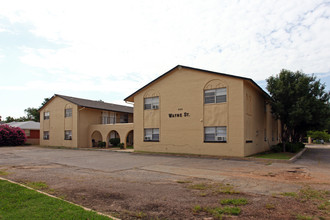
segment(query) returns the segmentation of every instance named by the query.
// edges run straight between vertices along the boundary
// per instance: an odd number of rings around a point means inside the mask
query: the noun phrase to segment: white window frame
[[[67,118],[68,117],[72,117],[72,108],[67,108],[69,109],[65,109],[65,117]]]
[[[155,142],[159,142],[159,138],[160,134],[159,132],[159,128],[147,128],[145,129],[144,130],[144,141],[146,142],[151,141]]]
[[[102,113],[101,119],[101,123],[104,124],[109,124],[109,120],[110,120],[108,116],[108,112],[102,112],[101,115]]]
[[[26,129],[24,130],[26,137],[30,137],[31,136],[30,131],[29,129]]]
[[[72,130],[65,130],[64,135],[64,140],[72,140]]]
[[[155,97],[147,98],[144,98],[144,109],[147,110],[151,109],[156,110],[154,109],[159,109],[159,96]]]
[[[43,140],[49,140],[49,131],[44,131],[43,134]]]
[[[222,88],[214,89],[204,90],[204,104],[224,103],[227,102],[227,88],[226,87]]]
[[[116,124],[116,113],[112,112],[110,112],[110,124]]]
[[[227,141],[227,127],[225,126],[215,126],[211,127],[204,127],[204,142],[213,142],[226,143]]]
[[[50,112],[48,111],[49,112],[44,112],[44,120],[49,120],[50,118]]]

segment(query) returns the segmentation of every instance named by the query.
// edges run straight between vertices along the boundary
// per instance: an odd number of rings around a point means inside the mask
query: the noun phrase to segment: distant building
[[[27,143],[35,145],[39,145],[40,139],[40,124],[39,122],[31,121],[26,121],[24,122],[16,122],[6,123],[9,125],[13,127],[17,127],[21,128],[25,132],[27,139],[26,143]]]
[[[109,142],[111,138],[120,138],[120,143],[124,143],[125,146],[129,145],[133,145],[133,107],[118,105],[101,101],[97,101],[55,94],[39,111],[40,113],[40,119],[41,133],[40,144],[48,146],[63,146],[75,148],[80,147],[82,148],[91,147],[99,142],[99,141],[106,142],[106,148],[111,144]]]

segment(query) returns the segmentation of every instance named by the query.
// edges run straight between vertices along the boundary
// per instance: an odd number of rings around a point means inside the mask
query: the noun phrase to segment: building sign
[[[167,114],[169,115],[169,118],[177,118],[181,117],[179,118],[186,117],[190,117],[190,114],[186,112],[182,113],[177,113],[173,114],[171,113]]]

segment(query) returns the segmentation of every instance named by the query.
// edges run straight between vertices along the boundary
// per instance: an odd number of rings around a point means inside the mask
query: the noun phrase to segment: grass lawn
[[[50,197],[32,190],[23,187],[9,182],[8,181],[0,180],[0,219],[86,219],[109,220],[110,218],[98,214],[92,211],[87,211],[82,208],[58,199]]]
[[[252,156],[257,158],[274,159],[279,159],[288,160],[295,155],[294,153],[284,152],[275,153],[271,152],[267,152],[269,153],[264,153]]]

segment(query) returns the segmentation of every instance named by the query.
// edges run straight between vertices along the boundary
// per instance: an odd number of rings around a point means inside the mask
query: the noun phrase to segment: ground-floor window
[[[65,138],[63,139],[68,140],[72,140],[72,131],[70,130],[65,130]]]
[[[49,131],[44,131],[43,134],[43,139],[45,140],[49,140]]]
[[[204,127],[204,141],[207,142],[226,142],[227,140],[227,127],[225,126],[220,126],[216,127]]]
[[[29,137],[30,137],[30,130],[26,129],[24,131],[26,136]]]
[[[147,128],[149,129],[144,129],[144,141],[159,141],[159,128]]]

